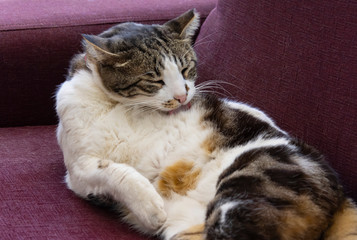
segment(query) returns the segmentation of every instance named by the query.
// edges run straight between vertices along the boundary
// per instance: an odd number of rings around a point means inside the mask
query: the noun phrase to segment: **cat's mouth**
[[[173,115],[179,113],[179,112],[189,110],[191,107],[191,102],[186,103],[188,104],[182,105],[179,107],[173,110],[168,111],[168,115]]]

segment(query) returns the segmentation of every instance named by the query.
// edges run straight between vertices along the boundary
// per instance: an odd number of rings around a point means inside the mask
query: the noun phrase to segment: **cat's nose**
[[[187,100],[187,95],[175,95],[174,98],[176,100],[182,104],[183,103]]]

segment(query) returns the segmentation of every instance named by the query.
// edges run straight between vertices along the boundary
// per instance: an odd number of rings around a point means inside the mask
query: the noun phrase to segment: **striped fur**
[[[178,33],[170,30],[170,21],[165,25],[146,25],[134,23],[124,23],[113,27],[97,36],[91,35],[83,35],[83,45],[85,50],[85,54],[79,54],[72,59],[69,75],[70,76],[82,69],[89,70],[88,63],[89,62],[95,65],[106,89],[119,95],[128,98],[140,95],[152,96],[160,90],[164,84],[162,73],[164,69],[165,61],[168,58],[177,64],[180,70],[185,76],[186,79],[196,79],[196,56],[192,49],[190,38],[191,34],[186,34],[189,36],[177,36]],[[196,25],[190,28],[196,29]],[[193,10],[189,14],[193,14]]]
[[[212,97],[206,97],[207,114],[205,119],[213,124],[221,136],[217,144],[227,148],[235,148],[244,145],[248,145],[259,136],[265,138],[284,138],[288,140],[288,144],[276,144],[272,146],[252,148],[238,155],[230,166],[221,173],[217,181],[215,197],[207,207],[205,229],[206,239],[264,239],[268,240],[309,239],[323,239],[326,230],[332,223],[334,217],[346,200],[341,186],[334,171],[330,167],[318,151],[307,145],[290,137],[272,124],[245,112],[238,108],[232,109],[225,106],[224,102]],[[356,220],[349,225],[357,227]],[[349,230],[355,233],[353,228]]]

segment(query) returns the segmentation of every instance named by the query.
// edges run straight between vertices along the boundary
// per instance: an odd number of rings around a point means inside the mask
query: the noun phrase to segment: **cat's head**
[[[171,111],[189,103],[196,92],[194,84],[196,77],[196,56],[192,47],[192,38],[199,25],[199,16],[195,10],[190,10],[182,15],[162,25],[146,25],[134,23],[123,23],[113,27],[97,36],[91,35],[83,35],[83,42],[85,50],[87,65],[100,81],[100,85],[107,94],[113,99],[129,105],[139,105],[163,111]]]

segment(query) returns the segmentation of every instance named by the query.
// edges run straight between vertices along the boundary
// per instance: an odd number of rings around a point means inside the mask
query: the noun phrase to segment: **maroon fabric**
[[[116,214],[105,209],[94,206],[74,195],[74,193],[67,189],[63,179],[65,172],[62,154],[56,142],[54,126],[43,126],[39,127],[0,128],[0,193],[0,239],[6,240],[19,239],[34,239],[38,240],[45,239],[100,239],[107,240],[114,239],[131,240],[150,239],[146,236],[143,236],[129,229],[127,225],[122,223]]]
[[[199,11],[204,19],[215,5],[216,0],[180,0],[176,1],[144,0],[119,1],[115,0],[95,1],[79,0],[75,1],[59,0],[29,0],[25,1],[19,0],[0,1],[0,85],[1,92],[0,97],[0,127],[31,125],[44,125],[56,123],[53,97],[57,85],[64,81],[67,67],[72,56],[80,50],[81,33],[96,34],[119,22],[130,21],[136,21],[144,23],[162,23],[194,7]]]
[[[292,1],[226,0],[219,0],[217,6],[206,20],[197,39],[196,48],[199,58],[199,71],[200,81],[215,79],[228,81],[236,86],[223,85],[237,99],[257,106],[272,116],[282,128],[321,150],[335,169],[339,173],[348,194],[357,199],[357,96],[357,46],[356,42],[357,24],[357,4],[347,0]]]
[[[0,2],[0,31],[3,30],[7,31],[12,30],[42,28],[56,28],[70,26],[75,26],[105,24],[122,22],[127,21],[143,22],[152,21],[164,21],[176,17],[191,8],[197,8],[201,13],[205,17],[214,6],[216,1],[210,0],[177,0],[173,1],[151,0],[103,0],[99,1],[91,0],[78,0],[74,1],[62,0],[29,0],[25,1],[21,0],[6,0]]]

